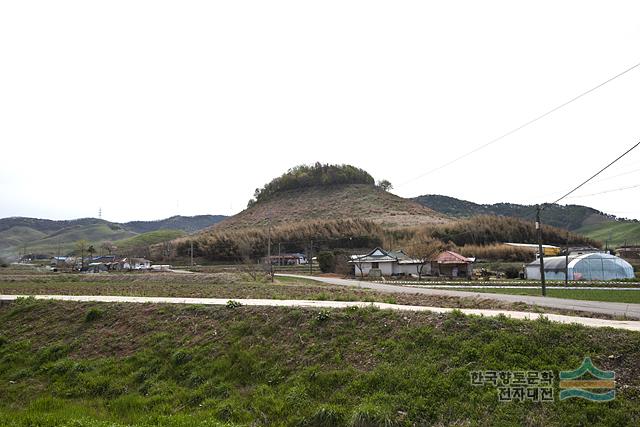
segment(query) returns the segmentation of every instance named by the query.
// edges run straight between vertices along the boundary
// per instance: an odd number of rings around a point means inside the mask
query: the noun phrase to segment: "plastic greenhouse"
[[[548,280],[565,280],[565,268],[568,272],[568,280],[609,280],[635,278],[634,271],[632,265],[620,258],[606,253],[588,253],[588,254],[568,256],[568,265],[566,256],[545,257],[544,261],[545,277]],[[540,280],[540,264],[539,259],[526,266],[525,271],[527,279]]]

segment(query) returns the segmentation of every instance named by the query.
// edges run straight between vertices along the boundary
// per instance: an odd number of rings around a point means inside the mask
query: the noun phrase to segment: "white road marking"
[[[316,308],[335,308],[342,309],[352,307],[364,308],[369,307],[402,311],[448,313],[457,310],[467,315],[472,315],[494,317],[503,315],[513,319],[534,320],[543,317],[551,321],[566,324],[577,324],[589,327],[608,327],[633,331],[640,331],[640,321],[612,320],[552,314],[490,309],[462,309],[408,305],[403,305],[373,302],[338,301],[300,300],[248,299],[231,299],[247,306],[295,307]],[[40,300],[51,300],[85,302],[130,303],[177,304],[212,305],[226,305],[230,298],[189,298],[165,297],[97,296],[51,295],[34,295],[33,298]],[[24,295],[0,295],[0,301],[12,301],[30,296]]]

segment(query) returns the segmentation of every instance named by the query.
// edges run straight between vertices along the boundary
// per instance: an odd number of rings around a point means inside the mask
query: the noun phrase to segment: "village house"
[[[270,258],[271,264],[276,265],[294,265],[307,264],[307,259],[305,255],[300,253],[294,253],[290,254],[272,255]]]
[[[443,251],[436,259],[436,263],[439,276],[454,277],[465,277],[470,278],[472,275],[472,266],[475,259],[464,257],[464,256],[452,251]]]
[[[112,255],[105,256],[101,256],[93,259],[85,265],[85,270],[92,272],[112,271],[129,270],[149,270],[152,266],[152,262],[143,258],[122,258]]]
[[[386,251],[378,247],[367,254],[363,255],[351,255],[350,263],[354,266],[355,275],[374,276],[417,275],[421,266],[423,266],[422,275],[431,273],[430,263],[423,263],[421,260],[413,259],[405,254],[402,250],[398,251]]]
[[[139,270],[146,269],[150,269],[152,262],[146,259],[142,258],[125,258],[121,261],[122,269],[128,270],[127,269]]]
[[[350,264],[354,266],[354,275],[378,277],[383,276],[437,276],[460,277],[470,277],[472,272],[472,264],[474,259],[465,257],[452,251],[446,251],[440,254],[433,260],[423,260],[411,258],[401,250],[395,251],[386,251],[378,247],[364,255],[351,255]]]

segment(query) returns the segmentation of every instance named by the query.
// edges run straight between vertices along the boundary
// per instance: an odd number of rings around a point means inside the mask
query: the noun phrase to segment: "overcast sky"
[[[243,209],[255,189],[298,163],[351,163],[393,183],[397,195],[444,194],[481,203],[506,201],[530,204],[554,200],[640,140],[640,67],[529,127],[461,161],[420,179],[414,178],[469,151],[640,62],[640,2],[636,1],[315,1],[82,1],[7,1],[0,3],[0,195],[0,216],[29,216],[62,219],[97,216],[99,207],[107,220],[157,219],[177,214],[233,214]],[[620,216],[640,218],[640,187],[597,195],[592,194],[640,184],[640,148],[567,202],[589,205]]]

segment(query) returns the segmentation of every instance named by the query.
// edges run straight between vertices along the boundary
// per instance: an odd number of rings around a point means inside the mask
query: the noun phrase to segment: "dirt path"
[[[428,311],[438,313],[451,313],[455,308],[431,307],[380,303],[333,301],[299,300],[250,299],[233,299],[243,305],[252,306],[325,308],[373,307],[403,311]],[[229,300],[222,298],[187,298],[165,297],[137,297],[115,296],[81,296],[59,295],[38,295],[33,297],[40,300],[52,300],[86,302],[137,303],[190,304],[209,305],[226,305]],[[640,321],[624,321],[570,316],[554,314],[544,314],[544,317],[552,321],[567,324],[577,324],[589,327],[607,327],[635,331],[640,331]],[[493,317],[503,315],[515,319],[536,320],[541,314],[528,312],[501,310],[479,309],[459,309],[463,314],[478,315]],[[12,301],[25,296],[15,295],[0,295],[0,301]]]
[[[628,317],[640,320],[640,304],[592,301],[537,296],[519,295],[464,291],[387,284],[345,279],[310,276],[285,274],[277,274],[277,276],[290,277],[314,280],[328,284],[370,289],[382,292],[452,296],[453,297],[485,299],[515,303],[520,302],[541,307],[605,314],[612,316]]]

